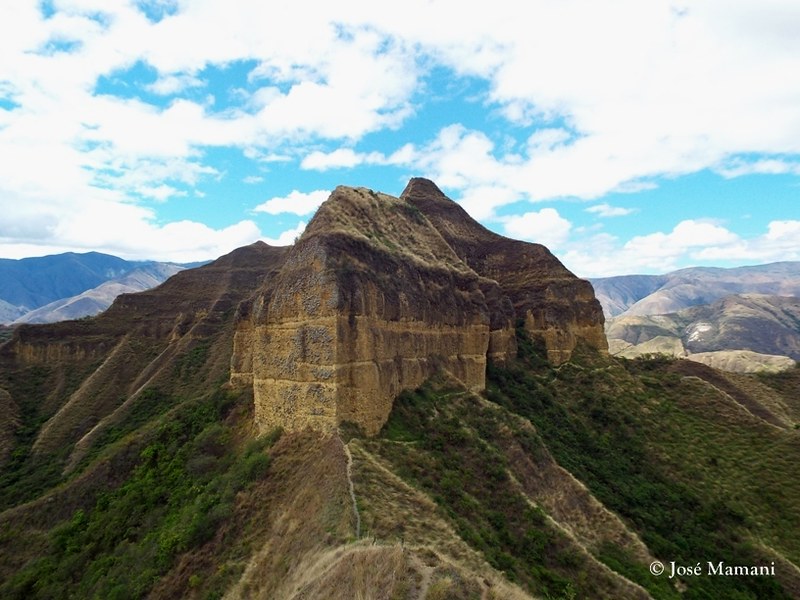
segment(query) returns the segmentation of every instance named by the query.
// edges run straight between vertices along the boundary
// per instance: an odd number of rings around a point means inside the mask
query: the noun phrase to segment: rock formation
[[[344,422],[356,423],[370,435],[378,432],[388,416],[394,399],[401,390],[417,387],[437,370],[446,370],[472,390],[484,389],[487,359],[502,361],[516,352],[514,327],[521,322],[531,336],[543,340],[550,360],[558,364],[568,359],[579,341],[604,353],[607,349],[602,312],[590,284],[573,276],[544,246],[507,239],[486,230],[428,180],[413,178],[399,199],[362,188],[339,187],[320,208],[297,243],[289,251],[277,276],[267,279],[259,292],[240,308],[232,361],[232,383],[254,386],[256,422],[261,430],[276,428],[329,430]]]
[[[257,427],[264,432],[276,427],[330,431],[345,421],[355,423],[370,435],[377,433],[389,415],[394,399],[402,390],[416,388],[437,371],[444,371],[473,391],[484,389],[487,361],[503,362],[517,353],[515,329],[521,326],[544,346],[551,363],[565,362],[579,343],[606,353],[602,312],[589,283],[575,277],[543,246],[504,238],[485,229],[429,181],[413,178],[399,198],[361,188],[338,187],[320,208],[299,240],[291,248],[274,248],[260,242],[238,250],[203,267],[182,271],[160,286],[144,293],[122,295],[99,318],[40,327],[22,326],[0,352],[0,367],[10,371],[42,365],[56,383],[44,414],[50,417],[33,446],[37,453],[97,434],[134,406],[140,392],[183,368],[172,363],[181,354],[213,345],[220,369],[230,366],[230,383],[253,389]],[[91,371],[75,390],[63,384]]]

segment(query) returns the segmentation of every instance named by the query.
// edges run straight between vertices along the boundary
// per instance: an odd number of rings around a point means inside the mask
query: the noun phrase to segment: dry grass
[[[309,566],[319,561],[321,556],[344,543],[353,534],[354,526],[346,473],[346,457],[337,437],[320,437],[317,433],[286,434],[274,448],[273,461],[263,495],[266,501],[262,515],[254,520],[262,528],[254,543],[255,548],[239,581],[228,593],[228,598],[289,598],[302,584]]]

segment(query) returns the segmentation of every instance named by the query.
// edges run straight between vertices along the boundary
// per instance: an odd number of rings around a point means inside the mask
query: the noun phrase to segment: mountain
[[[165,263],[152,263],[134,269],[121,276],[110,279],[96,287],[71,297],[60,299],[26,313],[14,320],[12,324],[33,323],[47,323],[81,318],[98,314],[109,307],[117,296],[126,293],[131,293],[146,290],[156,286],[184,268],[181,266]]]
[[[711,304],[698,306],[670,314],[645,316],[625,315],[613,319],[608,325],[607,333],[610,338],[619,339],[634,345],[646,342],[659,336],[679,339],[684,350],[692,354],[724,350],[748,350],[763,354],[787,356],[800,361],[800,298],[793,297],[747,294],[727,296]]]
[[[0,259],[0,298],[9,304],[31,310],[56,300],[73,296],[98,285],[107,280],[128,273],[133,267],[129,262],[117,257],[95,252],[80,254],[70,252],[57,255],[19,259]]]
[[[234,338],[233,379],[254,389],[257,421],[264,432],[272,427],[329,429],[349,420],[374,435],[386,421],[394,397],[403,389],[414,389],[439,370],[448,370],[472,390],[484,388],[487,357],[502,361],[516,352],[515,323],[520,320],[529,334],[544,342],[550,360],[563,363],[580,341],[605,352],[602,312],[587,281],[576,278],[544,246],[506,239],[485,229],[428,180],[412,179],[399,199],[361,188],[337,188],[309,223],[303,236],[291,249],[277,277],[266,282],[246,311]]]
[[[612,354],[630,358],[644,354],[661,353],[703,362],[720,368],[741,371],[778,370],[791,368],[798,357],[797,344],[800,334],[797,306],[800,295],[800,262],[783,262],[730,269],[708,268],[689,268],[658,276],[632,275],[591,280],[606,314],[606,332]]]
[[[0,350],[0,592],[2,598],[252,598],[287,599],[374,598],[422,599],[635,598],[791,598],[800,596],[800,481],[797,477],[800,369],[759,377],[722,373],[700,364],[663,358],[622,361],[607,354],[602,313],[589,284],[575,277],[543,246],[506,239],[482,228],[427,180],[413,179],[399,199],[363,188],[337,187],[293,246],[280,249],[256,242],[197,269],[183,270],[152,290],[119,296],[108,310],[93,318],[42,325],[20,325]],[[748,565],[775,571],[758,576],[657,576],[651,567],[657,559],[665,565]]]
[[[10,323],[25,314],[26,310],[22,307],[15,306],[3,300],[0,300],[0,323]]]
[[[692,306],[711,303],[726,296],[736,294],[759,294],[800,297],[800,262],[779,262],[765,265],[749,266],[727,269],[722,268],[696,267],[678,270],[664,275],[631,275],[591,279],[593,287],[607,317],[615,317],[621,314],[634,315],[645,315],[673,313]]]
[[[70,253],[41,257],[18,259],[0,259],[0,323],[47,322],[60,319],[81,317],[94,314],[110,305],[113,291],[128,292],[145,289],[143,285],[156,285],[179,269],[194,266],[148,261],[128,261],[114,256],[93,252],[82,254]],[[106,282],[117,283],[118,287],[112,285],[98,290]],[[29,314],[36,309],[42,309],[34,315]]]

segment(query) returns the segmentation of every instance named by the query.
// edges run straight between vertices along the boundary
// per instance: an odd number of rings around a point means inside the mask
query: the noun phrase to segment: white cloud
[[[69,249],[75,251],[101,251],[132,259],[153,259],[185,262],[215,258],[238,247],[249,244],[261,237],[261,232],[254,222],[245,220],[221,229],[215,229],[201,223],[185,220],[160,224],[156,223],[153,211],[129,203],[115,202],[107,197],[85,198],[77,212],[69,203],[44,199],[32,210],[29,206],[10,203],[0,218],[0,256],[17,257],[55,253]]]
[[[300,221],[297,226],[283,232],[276,238],[264,238],[264,241],[269,244],[275,246],[287,246],[293,244],[304,231],[308,223]]]
[[[110,211],[143,198],[161,201],[188,193],[175,185],[196,186],[205,178],[225,175],[206,162],[206,147],[239,147],[255,161],[285,161],[297,152],[291,147],[321,136],[348,140],[399,123],[408,113],[418,71],[413,53],[368,28],[351,26],[338,20],[336,6],[310,11],[298,6],[279,8],[254,1],[240,2],[236,10],[212,3],[188,3],[154,23],[131,4],[67,0],[55,3],[56,14],[46,20],[34,3],[22,3],[5,12],[0,27],[0,49],[4,58],[0,67],[0,94],[17,108],[0,111],[0,151],[5,158],[0,166],[4,204],[16,199],[25,206],[56,197],[59,209],[48,214],[60,221],[80,216],[107,202]],[[222,70],[240,60],[258,65],[250,84],[261,87],[263,73],[281,73],[280,89],[271,81],[262,81],[267,93],[251,90],[259,105],[248,103],[249,97],[237,105],[226,96],[218,109],[214,97],[195,102],[196,88],[205,85],[201,71],[211,64]],[[157,69],[156,82],[144,84],[126,79],[126,71],[139,63]],[[177,97],[168,104],[150,103],[141,91]],[[121,92],[96,93],[102,77],[114,83]],[[137,213],[135,226],[152,227],[153,213]],[[29,230],[30,219],[14,229]],[[277,151],[282,145],[291,148],[289,153]],[[38,204],[37,211],[47,211],[46,204]],[[42,245],[55,241],[43,236]],[[141,237],[142,249],[149,238]]]
[[[728,261],[758,263],[800,259],[800,248],[796,242],[800,237],[800,220],[771,221],[764,233],[750,238],[744,238],[715,223],[695,220],[686,220],[679,223],[669,233],[659,232],[638,236],[624,242],[614,236],[604,233],[575,240],[564,246],[565,251],[559,256],[568,268],[582,277],[599,277],[638,273],[663,273],[687,266],[706,264],[710,261],[723,262]]]
[[[187,193],[170,186],[162,184],[157,186],[143,186],[138,189],[138,193],[144,196],[160,202],[164,202],[170,198],[179,197],[185,197]]]
[[[314,151],[303,158],[300,165],[302,169],[309,170],[317,170],[322,171],[337,168],[351,168],[365,163],[370,160],[367,155],[357,153],[349,148],[340,148],[328,153],[318,151]],[[378,157],[377,153],[373,156]]]
[[[800,175],[800,161],[792,161],[781,159],[759,159],[752,162],[748,162],[741,159],[735,159],[722,166],[716,168],[716,171],[724,177],[729,178],[733,178],[745,175],[758,174],[787,174]]]
[[[253,209],[254,212],[261,212],[273,215],[288,213],[295,214],[300,216],[309,214],[315,211],[330,195],[330,191],[320,190],[313,191],[307,193],[294,190],[286,196],[282,197],[274,197],[260,204]]]
[[[262,183],[265,179],[261,176],[247,176],[242,179],[243,183],[250,184],[250,185]]]
[[[505,116],[522,124],[566,123],[568,127],[545,128],[532,135],[522,163],[509,176],[507,167],[519,158],[494,151],[487,157],[497,173],[493,181],[444,164],[442,154],[451,154],[450,149],[419,147],[418,164],[439,163],[444,176],[458,189],[503,183],[535,200],[574,196],[590,200],[648,178],[686,174],[727,163],[729,157],[738,157],[744,166],[723,171],[730,176],[750,173],[798,172],[795,160],[763,161],[751,158],[753,153],[797,155],[800,151],[800,114],[796,109],[797,85],[789,74],[800,71],[800,38],[787,33],[800,24],[800,5],[789,0],[692,3],[683,8],[670,1],[646,2],[627,0],[610,5],[589,0],[565,3],[534,1],[526,4],[530,19],[507,18],[518,13],[510,1],[495,4],[491,15],[477,6],[457,6],[447,1],[428,6],[428,25],[448,10],[456,10],[459,18],[445,31],[415,22],[422,1],[405,3],[403,15],[369,16],[392,34],[416,41],[426,51],[461,74],[483,77],[490,83],[490,100],[506,107]]]
[[[474,216],[491,219],[499,207],[521,200],[535,201],[571,197],[596,200],[611,191],[637,191],[665,176],[673,177],[709,168],[729,178],[754,173],[800,175],[800,120],[795,73],[800,72],[800,5],[792,0],[699,1],[682,7],[673,1],[600,3],[584,0],[566,3],[533,0],[525,6],[532,18],[519,19],[518,2],[499,0],[492,8],[446,0],[409,0],[397,9],[352,0],[314,5],[239,0],[235,8],[215,2],[176,2],[164,17],[153,23],[131,2],[60,0],[52,17],[45,19],[35,2],[10,2],[0,23],[0,96],[14,110],[0,110],[0,195],[7,243],[67,245],[68,223],[92,211],[123,213],[144,233],[141,244],[159,240],[154,212],[124,212],[142,197],[162,200],[224,175],[224,167],[211,165],[208,149],[236,147],[251,161],[284,163],[302,156],[301,168],[316,171],[372,165],[405,166],[455,191]],[[427,102],[424,78],[440,66],[487,83],[484,106],[502,129],[519,125],[517,144],[505,145],[491,133],[453,123],[432,131],[428,142],[399,144],[396,150],[357,147],[373,133],[396,129]],[[731,240],[712,224],[685,225],[691,235],[710,234],[715,245],[686,247],[682,228],[630,241],[648,256],[660,242],[705,256],[735,248],[742,256],[769,255],[776,248],[792,249],[777,222],[760,240]],[[200,89],[208,66],[223,70],[234,65],[255,65],[224,91]],[[124,74],[137,64],[156,70],[157,80],[148,84],[124,81]],[[103,80],[120,80],[129,87],[122,97],[98,91]],[[619,214],[622,209],[600,203],[591,208],[600,216]],[[172,97],[151,103],[138,87]],[[334,152],[308,151],[311,143],[316,149],[332,142],[343,146]],[[306,210],[318,200],[298,197],[294,210]],[[206,91],[219,96],[197,100]],[[658,260],[678,260],[679,253]]]
[[[636,236],[624,244],[624,250],[643,259],[650,258],[676,257],[680,256],[690,249],[701,247],[717,247],[734,243],[738,241],[738,237],[724,227],[711,223],[693,220],[684,220],[675,226],[671,233],[665,234],[660,232],[641,236]]]
[[[612,206],[606,203],[601,203],[584,209],[588,212],[604,217],[608,217],[625,216],[631,214],[636,211],[634,209]]]
[[[172,74],[162,76],[155,82],[146,86],[147,91],[160,95],[173,95],[189,88],[200,87],[204,85],[203,81],[195,76],[190,74]]]
[[[544,208],[539,211],[529,212],[519,216],[510,217],[504,220],[504,228],[507,235],[517,239],[521,239],[542,244],[551,249],[560,247],[568,239],[572,225],[568,220],[560,216],[556,209],[550,208]]]

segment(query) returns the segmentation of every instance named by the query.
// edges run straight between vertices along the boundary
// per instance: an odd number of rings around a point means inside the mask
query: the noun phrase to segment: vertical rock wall
[[[602,351],[605,347],[601,312],[590,285],[571,274],[542,246],[506,239],[483,228],[427,180],[413,180],[400,199],[359,188],[339,187],[318,211],[299,241],[288,252],[282,267],[241,310],[232,359],[232,384],[254,386],[256,423],[263,432],[273,428],[331,430],[344,422],[354,422],[370,435],[376,434],[387,420],[395,397],[404,389],[414,389],[439,370],[447,371],[470,389],[484,389],[487,359],[502,362],[516,353],[515,326],[520,319],[531,334],[545,341],[549,359],[557,364],[567,360],[580,339]]]

